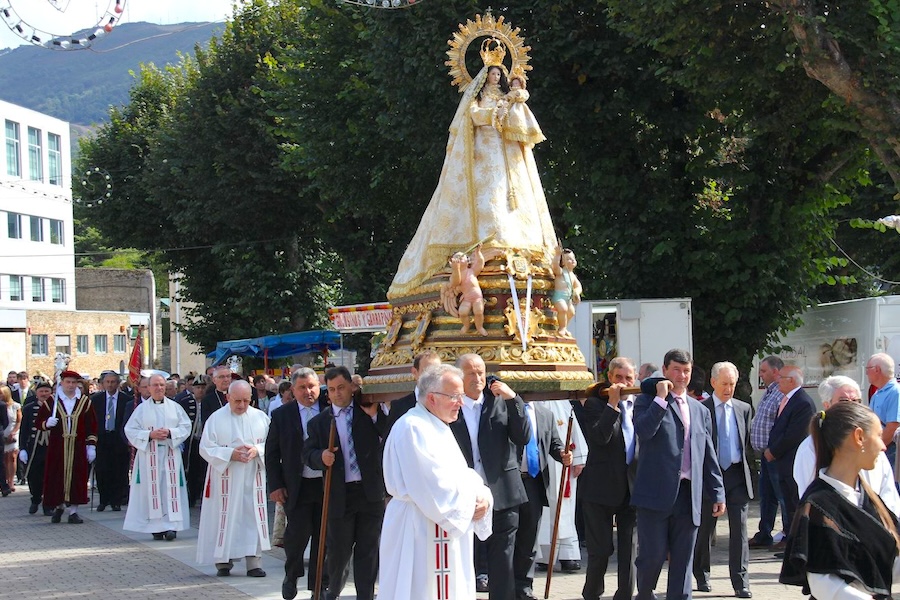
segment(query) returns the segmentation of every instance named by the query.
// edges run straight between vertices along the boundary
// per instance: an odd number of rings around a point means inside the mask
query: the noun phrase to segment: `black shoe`
[[[216,576],[221,577],[230,576],[230,569],[226,568],[218,568],[217,571]]]
[[[74,513],[69,515],[68,519],[68,523],[73,524],[81,524],[84,522],[82,518],[76,513]]]
[[[297,579],[294,577],[286,576],[283,581],[281,589],[283,600],[293,600],[297,595]]]
[[[262,577],[266,577],[266,573],[263,569],[259,568],[255,568],[247,571],[247,577],[256,577],[260,578]]]
[[[697,586],[697,590],[701,592],[711,592],[711,587],[710,583],[706,582],[702,582],[704,583],[698,583]]]
[[[102,503],[98,505],[96,509],[97,512],[102,512],[106,510],[107,505]]]
[[[155,540],[159,541],[164,539],[165,533],[166,532],[159,532],[157,533],[153,533],[152,535],[154,540]]]
[[[5,498],[11,494],[11,489],[9,488],[5,488],[7,489],[3,489],[1,493],[0,491],[0,495]]]
[[[534,594],[532,588],[526,588],[516,592],[516,600],[539,600]]]
[[[166,541],[171,541],[175,540],[177,536],[177,532],[173,530],[169,530],[164,533],[164,537]]]
[[[37,512],[39,505],[36,503],[31,503],[28,513],[30,514],[34,514]]]
[[[121,511],[121,505],[115,504],[114,503],[111,507],[112,511],[117,512]]]
[[[741,598],[752,598],[752,594],[750,590],[747,588],[743,588],[739,590],[736,590],[735,595],[736,597]]]
[[[783,552],[776,552],[778,553],[774,553],[774,558],[779,559],[784,559],[785,555],[785,553]]]
[[[761,542],[754,538],[748,542],[748,547],[751,549],[768,549],[774,544],[771,540],[767,542]]]
[[[581,563],[577,560],[560,560],[560,564],[562,572],[567,573],[572,573],[577,572],[581,570]]]
[[[53,511],[51,519],[51,523],[60,523],[64,510],[63,508],[58,508]]]
[[[535,562],[535,570],[538,572],[546,572],[548,571],[548,567],[546,563]]]
[[[54,510],[51,508],[43,507],[43,512],[44,516],[51,516],[54,514]]]

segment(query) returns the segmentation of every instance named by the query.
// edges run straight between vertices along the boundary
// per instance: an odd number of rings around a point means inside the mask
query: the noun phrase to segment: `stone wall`
[[[97,377],[101,371],[109,369],[119,371],[124,363],[126,371],[128,361],[132,348],[132,342],[129,338],[130,314],[95,311],[27,311],[27,332],[25,337],[26,369],[31,375],[40,372],[52,377],[54,370],[54,360],[58,344],[63,341],[59,336],[69,335],[69,349],[68,353],[71,357],[70,368],[86,376]],[[47,343],[46,354],[33,354],[33,337],[37,335],[47,335]],[[105,353],[97,352],[94,337],[98,336],[106,336],[107,348]],[[78,352],[77,341],[79,335],[87,335],[87,353]],[[114,337],[117,335],[125,336],[125,351],[116,352]]]

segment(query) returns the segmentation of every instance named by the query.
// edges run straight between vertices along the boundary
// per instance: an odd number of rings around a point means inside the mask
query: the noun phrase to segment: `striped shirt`
[[[756,414],[751,424],[751,444],[756,451],[761,453],[768,448],[769,439],[769,435],[777,415],[779,405],[784,395],[778,388],[777,382],[774,382],[768,386],[764,395],[758,404]]]

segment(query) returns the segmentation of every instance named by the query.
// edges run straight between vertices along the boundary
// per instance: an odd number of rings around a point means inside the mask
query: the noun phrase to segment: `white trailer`
[[[625,356],[632,359],[637,367],[646,362],[651,362],[661,367],[662,360],[667,351],[676,347],[693,351],[691,298],[677,298],[673,299],[602,300],[585,300],[577,305],[574,322],[570,326],[579,347],[585,356],[588,368],[596,375],[604,374],[609,361],[616,356]]]

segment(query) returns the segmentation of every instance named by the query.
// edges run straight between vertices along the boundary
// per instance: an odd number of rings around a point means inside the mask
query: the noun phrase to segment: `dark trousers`
[[[371,502],[367,500],[361,483],[346,483],[345,513],[337,518],[329,515],[326,538],[327,550],[325,567],[329,579],[328,600],[334,600],[338,598],[348,578],[350,560],[352,555],[356,596],[357,600],[373,600],[375,583],[378,571],[379,540],[385,507],[383,500]]]
[[[587,560],[585,579],[582,595],[585,600],[598,600],[605,592],[604,578],[607,570],[610,556],[614,553],[613,532],[613,521],[615,517],[617,537],[616,541],[618,565],[618,587],[613,600],[630,600],[634,594],[635,580],[634,558],[636,542],[636,512],[627,499],[625,504],[615,507],[603,505],[582,499],[586,540]]]
[[[738,463],[723,471],[723,479],[726,491],[726,503],[729,528],[729,569],[732,586],[735,591],[749,587],[748,569],[749,561],[749,549],[747,535],[747,520],[749,496],[744,477],[743,464]],[[718,519],[712,516],[712,503],[704,499],[701,509],[701,520],[694,552],[693,575],[699,584],[710,584],[710,544]]]
[[[529,574],[535,561],[535,544],[540,525],[544,500],[546,493],[543,487],[543,478],[539,475],[536,479],[525,473],[523,477],[523,482],[529,502],[519,505],[518,514],[518,527],[516,535],[513,556],[513,568],[516,593],[532,587],[533,579]]]
[[[796,482],[793,478],[792,471],[792,459],[788,462],[787,474],[784,473],[783,464],[779,470],[779,482],[783,497],[783,520],[786,534],[790,534],[792,521],[795,512],[799,505],[799,496]],[[776,462],[780,462],[789,460],[785,458]]]
[[[782,513],[782,524],[785,528],[784,521],[785,508],[777,471],[774,464],[769,462],[763,457],[760,461],[759,487],[760,517],[758,532],[754,536],[755,541],[762,544],[770,544],[773,540],[772,535],[775,525],[777,514],[780,506]]]
[[[41,504],[43,491],[45,458],[46,451],[43,446],[40,451],[35,451],[33,455],[28,455],[29,462],[27,468],[27,480],[32,504]]]
[[[121,505],[126,501],[129,487],[128,472],[130,461],[130,451],[116,431],[104,431],[99,434],[97,444],[97,454],[94,469],[100,504],[111,505]]]
[[[321,521],[323,490],[323,478],[303,478],[301,496],[294,504],[290,502],[285,506],[287,522],[284,538],[284,549],[286,557],[285,568],[285,577],[295,579],[304,576],[304,552],[308,542],[312,540],[306,589],[313,590],[315,586]]]
[[[669,557],[667,593],[665,597],[669,600],[686,600],[691,598],[691,577],[693,554],[698,527],[693,524],[691,493],[691,481],[682,480],[675,503],[670,511],[659,511],[641,508],[637,508],[637,524],[639,551],[636,561],[637,600],[651,600],[654,596],[654,590],[664,563]]]
[[[515,600],[515,586],[513,562],[514,550],[519,518],[519,506],[511,508],[493,511],[492,519],[493,529],[492,535],[486,540],[487,548],[487,562],[489,582],[489,600]]]
[[[183,462],[185,467],[187,483],[187,488],[189,507],[193,508],[197,501],[201,499],[207,470],[207,463],[202,457],[199,452],[199,440],[189,438],[185,443],[185,448],[182,454]]]

